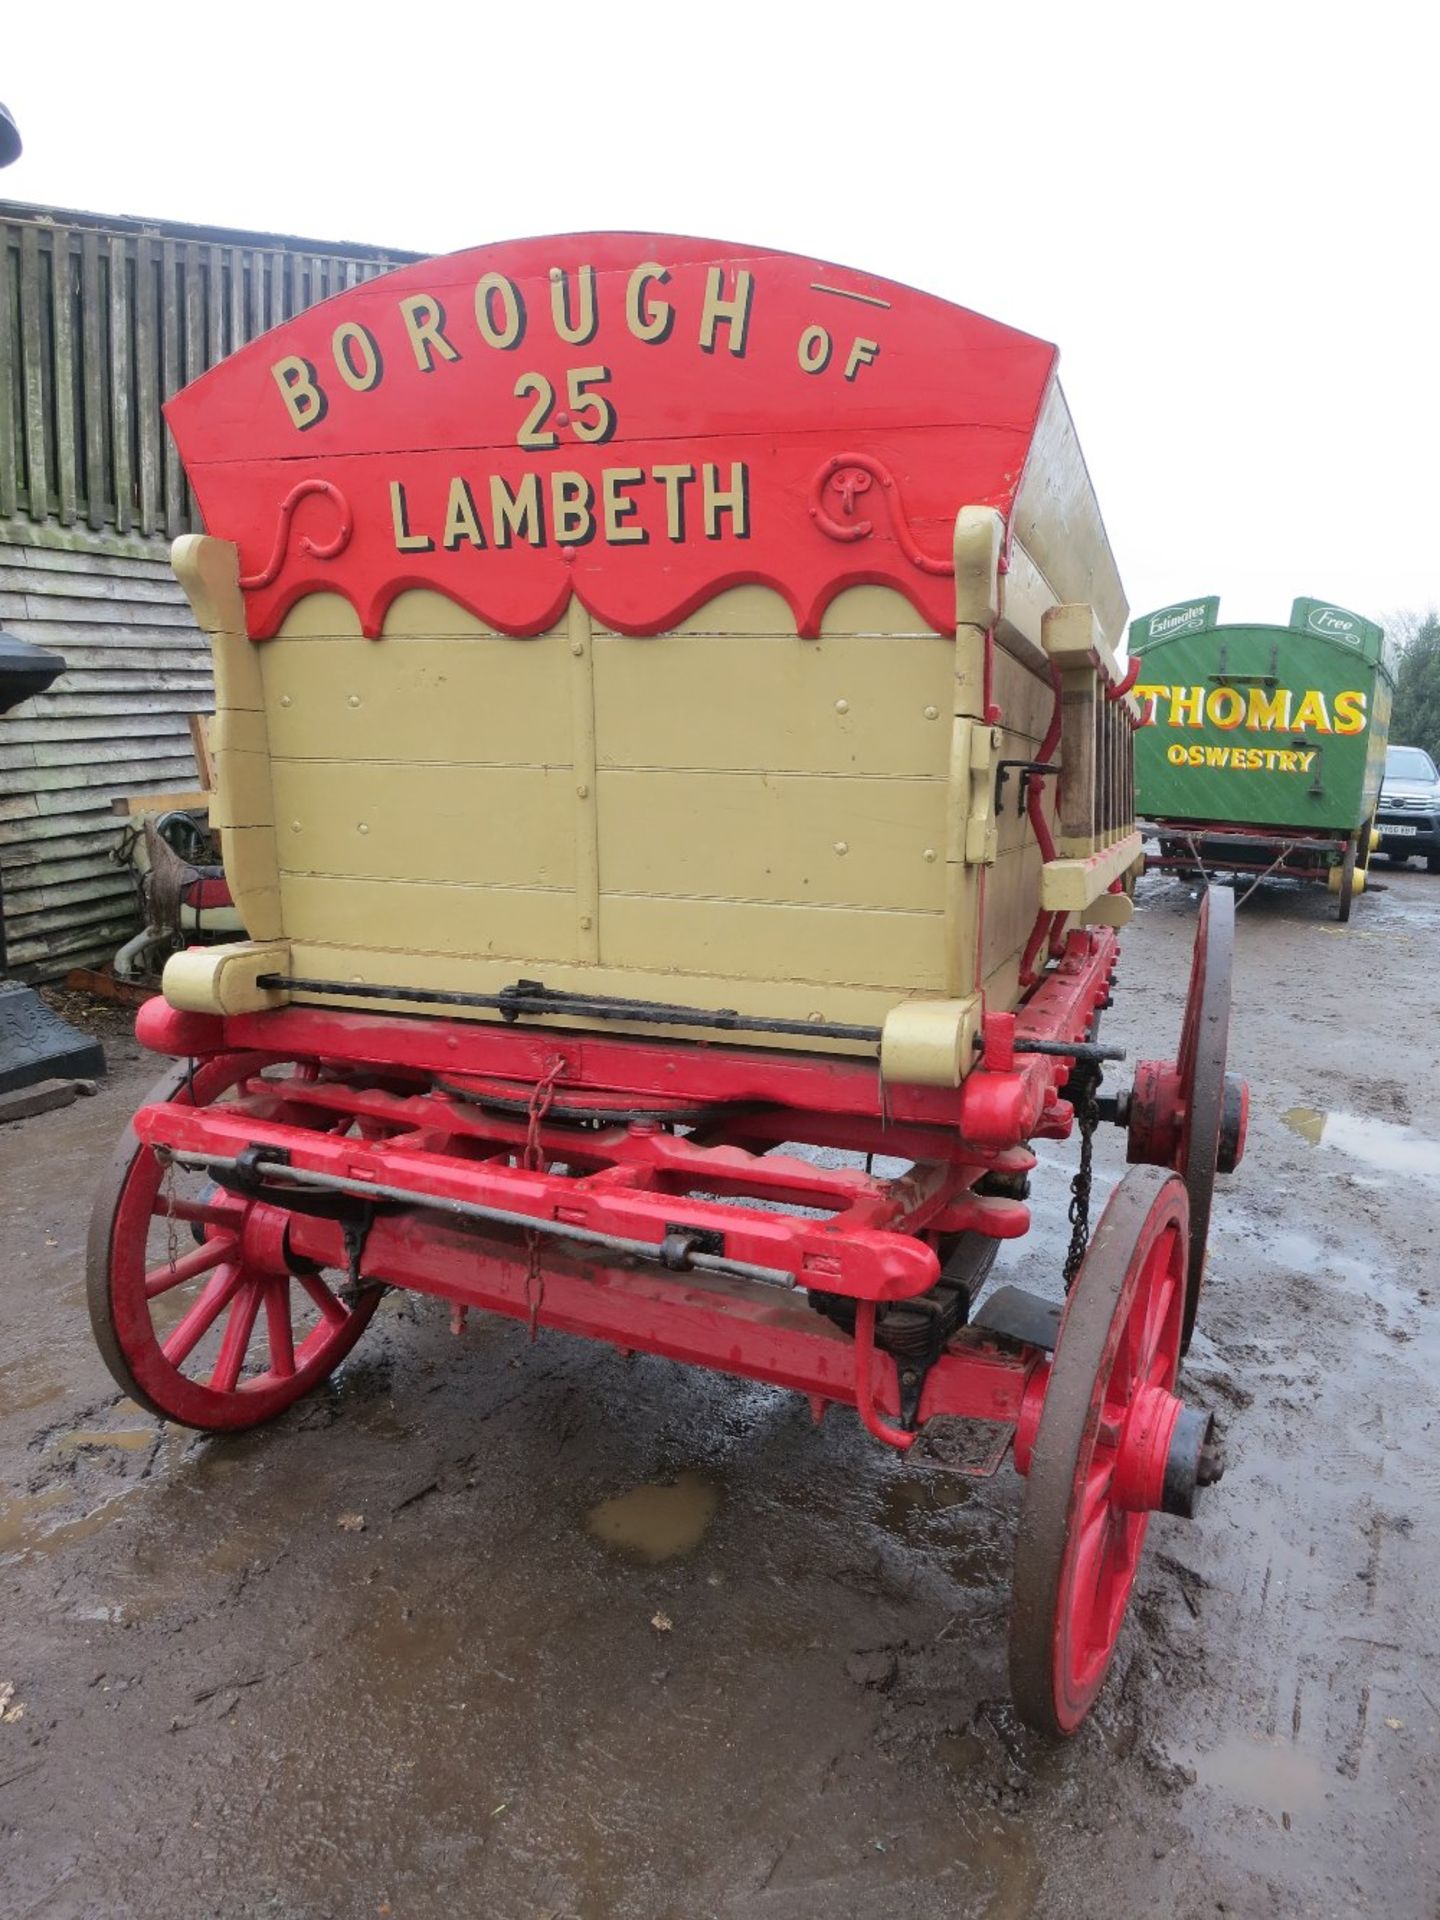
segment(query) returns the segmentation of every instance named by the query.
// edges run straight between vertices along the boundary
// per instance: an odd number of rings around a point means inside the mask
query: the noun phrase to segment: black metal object
[[[874,1338],[876,1346],[896,1358],[899,1393],[899,1422],[904,1431],[914,1431],[926,1377],[952,1337],[966,1323],[971,1295],[966,1285],[943,1276],[927,1294],[880,1305],[877,1311]],[[812,1289],[807,1293],[810,1306],[853,1338],[858,1304],[854,1298]]]
[[[674,1223],[667,1223],[665,1235],[660,1247],[660,1257],[663,1264],[673,1271],[689,1271],[693,1263],[693,1255],[697,1252],[723,1257],[725,1252],[724,1232],[714,1229],[705,1229]]]
[[[1228,642],[1221,642],[1218,670],[1206,676],[1209,682],[1225,685],[1262,685],[1273,688],[1278,682],[1278,641],[1271,646],[1268,672],[1263,674],[1249,673],[1231,674],[1228,670]]]
[[[0,102],[0,168],[8,166],[21,156],[22,143],[19,131],[9,110],[4,104]]]
[[[23,702],[45,691],[65,669],[64,657],[6,632],[0,632],[0,713],[6,713]]]
[[[1033,778],[1048,775],[1059,775],[1062,770],[1058,764],[1019,759],[1001,760],[996,764],[995,815],[1000,815],[1004,810],[1004,793],[1010,770],[1020,769],[1017,799],[1017,811],[1024,812],[1029,781]]]
[[[546,1109],[545,1123],[588,1127],[594,1129],[628,1125],[638,1122],[652,1122],[664,1126],[697,1126],[714,1120],[718,1115],[756,1108],[758,1103],[714,1103],[692,1106],[587,1106],[556,1100]],[[436,1091],[485,1111],[506,1115],[525,1116],[529,1111],[531,1099],[529,1092],[512,1098],[482,1089],[436,1080]]]
[[[1062,1272],[1067,1296],[1083,1262],[1089,1241],[1094,1136],[1101,1118],[1098,1097],[1101,1075],[1100,1067],[1083,1061],[1066,1081],[1066,1096],[1072,1105],[1080,1133],[1080,1155],[1078,1169],[1072,1181],[1072,1195],[1068,1216],[1073,1231]]]
[[[1049,1301],[1019,1286],[1006,1283],[988,1296],[973,1322],[975,1326],[1027,1346],[1053,1352],[1057,1343],[1059,1325],[1063,1309],[1062,1303]]]
[[[601,995],[582,995],[546,988],[543,983],[521,980],[493,995],[338,981],[278,974],[261,975],[256,983],[262,990],[317,993],[329,996],[396,1001],[407,1004],[474,1007],[498,1011],[510,1023],[526,1017],[565,1016],[653,1025],[828,1038],[878,1044],[882,1036],[880,1027],[745,1015],[731,1009],[716,1010]]]
[[[1029,1054],[1071,1058],[1083,1062],[1123,1061],[1127,1057],[1125,1049],[1113,1045],[1081,1041],[1048,1041],[1015,1039],[1011,1050],[1016,1054]],[[983,1052],[983,1038],[977,1034],[975,1042],[977,1050]]]
[[[48,1007],[33,989],[15,982],[0,981],[0,1093],[7,1093],[53,1079],[95,1079],[105,1075],[106,1063],[102,1047],[94,1037],[78,1033]],[[0,965],[3,965],[3,940],[0,940]]]
[[[1186,1405],[1182,1409],[1174,1429],[1167,1455],[1162,1494],[1162,1511],[1179,1517],[1194,1518],[1198,1489],[1217,1483],[1223,1476],[1225,1465],[1223,1450],[1215,1428],[1213,1414],[1202,1408]]]

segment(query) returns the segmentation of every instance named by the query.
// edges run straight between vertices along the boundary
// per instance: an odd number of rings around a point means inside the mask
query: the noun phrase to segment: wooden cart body
[[[228,878],[255,945],[176,961],[165,989],[177,1006],[236,1011],[280,1002],[252,986],[257,973],[485,992],[531,977],[558,991],[728,1007],[819,1024],[891,1024],[894,1070],[948,1079],[971,1052],[982,1005],[1014,1007],[1038,911],[1117,917],[1106,890],[1135,860],[1124,707],[1105,703],[1125,600],[1047,345],[916,291],[801,258],[654,235],[600,235],[486,248],[399,272],[326,302],[244,349],[182,394],[168,412],[211,535],[177,545],[176,566],[215,648],[217,803]],[[1053,714],[1054,666],[1066,673],[1067,807],[1047,864],[1014,773],[997,799],[997,766],[1036,761]]]

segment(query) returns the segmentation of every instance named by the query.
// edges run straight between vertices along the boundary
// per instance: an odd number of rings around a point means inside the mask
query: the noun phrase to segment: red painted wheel
[[[1016,1552],[1010,1636],[1010,1677],[1016,1709],[1029,1725],[1049,1735],[1070,1735],[1079,1727],[1104,1683],[1125,1614],[1151,1512],[1165,1503],[1171,1444],[1184,1409],[1172,1392],[1179,1363],[1189,1209],[1184,1185],[1172,1172],[1146,1166],[1127,1173],[1105,1209],[1066,1304],[1036,1426],[1017,1433],[1016,1459],[1028,1475]]]
[[[1178,1057],[1174,1062],[1142,1061],[1137,1067],[1128,1107],[1128,1160],[1173,1169],[1184,1176],[1190,1203],[1190,1240],[1181,1353],[1189,1351],[1203,1283],[1216,1172],[1233,1172],[1243,1154],[1248,1118],[1248,1088],[1243,1080],[1226,1072],[1233,963],[1235,903],[1230,890],[1209,888],[1201,900]]]
[[[93,1212],[88,1251],[88,1291],[91,1322],[102,1356],[121,1389],[158,1417],[211,1432],[247,1428],[273,1418],[330,1375],[352,1348],[374,1312],[383,1288],[367,1288],[350,1301],[340,1296],[337,1275],[289,1270],[282,1211],[214,1187],[203,1173],[163,1168],[153,1152],[139,1142],[132,1126],[126,1129]],[[145,1101],[206,1105],[228,1098],[262,1097],[268,1113],[282,1111],[285,1080],[314,1077],[315,1068],[255,1054],[220,1056],[164,1076]]]
[[[1226,1136],[1228,1046],[1234,947],[1235,899],[1230,889],[1208,888],[1201,903],[1178,1062],[1180,1094],[1183,1108],[1178,1155],[1172,1164],[1184,1177],[1189,1199],[1190,1234],[1181,1353],[1189,1352],[1203,1284],[1215,1180],[1223,1155],[1232,1169],[1243,1150],[1243,1138],[1232,1142]],[[1242,1104],[1248,1113],[1248,1095]]]

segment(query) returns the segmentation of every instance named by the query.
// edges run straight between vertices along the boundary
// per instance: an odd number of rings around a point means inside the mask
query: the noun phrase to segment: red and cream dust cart
[[[123,1388],[161,1417],[220,1431],[272,1418],[340,1364],[390,1286],[781,1386],[852,1408],[878,1443],[952,1470],[992,1472],[1009,1449],[1027,1483],[1015,1578],[1011,1673],[1019,1709],[1041,1729],[1072,1731],[1104,1680],[1152,1511],[1186,1514],[1218,1465],[1209,1416],[1181,1400],[1176,1373],[1196,1315],[1214,1177],[1240,1156],[1245,1093],[1225,1072],[1231,928],[1225,893],[1203,915],[1177,1059],[1142,1063],[1125,1091],[1102,1100],[1098,1033],[1141,850],[1131,814],[1133,701],[1115,655],[1126,605],[1047,344],[915,290],[816,260],[668,235],[594,234],[485,247],[409,268],[340,295],[238,351],[167,409],[209,534],[179,541],[174,565],[215,653],[215,820],[248,941],[176,955],[138,1024],[145,1043],[177,1064],[136,1116],[94,1220],[91,1306],[102,1351]],[[999,1242],[1026,1234],[1035,1139],[1081,1139],[1064,1307],[986,1279]],[[1089,1234],[1089,1152],[1101,1115],[1126,1126],[1132,1168]]]

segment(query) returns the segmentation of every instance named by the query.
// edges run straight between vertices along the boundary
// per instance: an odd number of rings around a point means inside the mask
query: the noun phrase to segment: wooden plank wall
[[[0,886],[3,890],[8,973],[26,979],[54,977],[74,965],[102,964],[139,924],[131,876],[110,858],[120,826],[110,807],[113,796],[131,791],[193,790],[197,783],[187,715],[213,707],[209,651],[171,574],[165,542],[132,543],[126,553],[38,544],[48,529],[39,528],[28,545],[0,541],[0,627],[64,655],[68,668],[49,691],[0,718]]]
[[[119,830],[109,802],[118,793],[191,789],[196,783],[187,716],[212,707],[209,654],[168,567],[168,541],[200,524],[160,408],[165,399],[226,354],[306,306],[417,256],[270,236],[121,220],[0,202],[0,627],[64,654],[68,670],[45,695],[0,720],[0,865],[8,971],[22,978],[52,979],[74,965],[102,963],[138,924],[132,883],[109,857]]]

